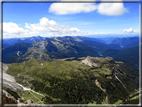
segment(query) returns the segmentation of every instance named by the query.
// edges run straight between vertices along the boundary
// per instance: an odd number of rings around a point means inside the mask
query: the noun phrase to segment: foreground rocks
[[[3,90],[2,93],[2,100],[3,104],[18,104],[18,101],[12,96],[7,92]]]

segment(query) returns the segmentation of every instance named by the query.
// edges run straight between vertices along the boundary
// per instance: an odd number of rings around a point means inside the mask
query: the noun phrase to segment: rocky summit
[[[88,57],[79,64],[84,64],[90,66],[95,66],[96,68],[97,64],[89,57],[91,56],[86,56]]]

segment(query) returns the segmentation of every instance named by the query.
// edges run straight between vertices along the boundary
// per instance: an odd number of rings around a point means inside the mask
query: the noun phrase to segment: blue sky
[[[63,3],[3,3],[3,38],[22,37],[27,37],[36,36],[38,35],[46,37],[65,36],[95,36],[93,37],[100,35],[104,36],[105,35],[134,36],[138,35],[139,31],[139,3],[67,3],[69,4]]]

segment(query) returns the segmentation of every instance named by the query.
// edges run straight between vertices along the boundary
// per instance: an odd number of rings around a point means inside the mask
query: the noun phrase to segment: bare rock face
[[[3,74],[2,74],[3,76],[2,80],[3,78],[3,86],[10,89],[15,92],[18,90],[23,90],[23,88],[17,84],[14,78],[15,77],[11,77],[13,76],[7,74],[6,72],[8,68],[9,67],[5,64],[3,64]],[[0,73],[1,75],[1,71]],[[1,76],[0,78],[1,79]],[[0,82],[1,84],[1,81]]]
[[[3,104],[17,104],[18,103],[16,99],[7,92],[3,90],[2,93],[2,98],[3,96],[2,100]]]
[[[88,55],[87,58],[80,63],[83,64],[90,66],[95,66],[96,68],[97,64],[95,63],[94,62]]]
[[[18,98],[18,100],[20,103],[24,103],[24,99],[22,98]]]
[[[35,102],[33,100],[29,99],[24,103],[29,104],[35,104]]]

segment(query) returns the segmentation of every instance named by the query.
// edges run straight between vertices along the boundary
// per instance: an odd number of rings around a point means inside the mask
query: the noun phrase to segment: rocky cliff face
[[[13,76],[7,74],[6,72],[8,68],[8,66],[6,64],[2,63],[3,67],[3,75],[2,73],[3,77],[2,80],[3,78],[3,86],[10,89],[15,92],[18,90],[22,90],[22,86],[21,88],[16,82],[14,78],[15,77],[11,77]],[[1,80],[1,76],[0,78]],[[1,64],[1,63],[0,62],[0,64]],[[0,65],[0,67],[1,67],[1,66]]]
[[[90,66],[95,66],[96,68],[97,65],[88,55],[87,58],[80,63],[83,64]]]
[[[3,90],[2,93],[2,103],[5,104],[17,104],[18,102],[16,99],[7,92]]]

